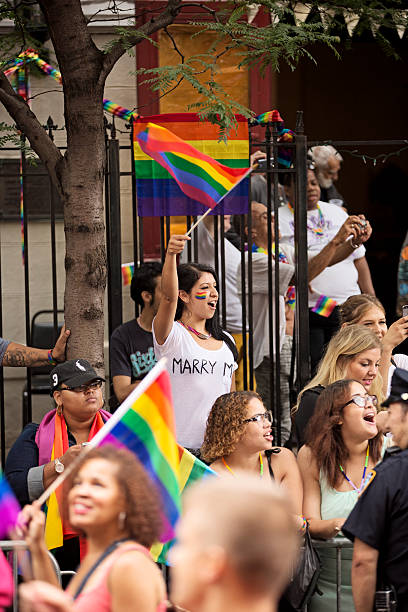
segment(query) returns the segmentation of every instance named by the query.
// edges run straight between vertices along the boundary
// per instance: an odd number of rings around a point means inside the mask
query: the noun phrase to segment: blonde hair
[[[381,341],[373,331],[361,325],[352,324],[346,326],[338,331],[331,339],[328,345],[325,353],[320,363],[316,374],[312,380],[305,386],[299,395],[297,403],[293,411],[297,412],[303,393],[307,390],[319,385],[325,387],[339,380],[346,378],[347,370],[350,361],[362,352],[373,349],[382,349]],[[379,401],[379,405],[384,401],[385,397],[382,390],[383,383],[381,374],[378,372],[369,389],[370,393],[376,395]]]
[[[349,297],[340,307],[340,321],[341,325],[346,324],[346,325],[357,324],[363,317],[368,310],[374,307],[377,308],[383,312],[385,317],[385,311],[383,306],[377,298],[371,295],[365,294],[360,294]]]

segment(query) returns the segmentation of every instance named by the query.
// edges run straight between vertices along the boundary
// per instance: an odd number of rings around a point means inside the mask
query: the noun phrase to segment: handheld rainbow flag
[[[213,165],[214,159],[229,170],[246,171],[249,165],[248,121],[242,116],[236,115],[237,129],[230,134],[227,142],[219,142],[218,126],[206,121],[201,121],[196,113],[180,113],[178,114],[166,114],[140,118],[133,124],[133,145],[137,192],[138,212],[139,216],[196,215],[201,215],[208,210],[208,203],[197,199],[195,191],[193,196],[188,195],[174,179],[168,169],[153,159],[149,152],[145,150],[138,138],[139,134],[146,131],[149,123],[153,123],[173,133],[186,145],[193,147],[196,153],[203,154]],[[218,205],[217,214],[240,214],[248,212],[249,179],[245,178],[238,183],[231,194],[226,195]],[[215,199],[220,197],[217,191]],[[200,159],[197,167],[200,169]]]
[[[209,467],[186,449],[179,445],[178,444],[179,462],[179,471],[180,493],[183,493],[185,489],[199,480],[208,476],[216,476],[217,474]],[[161,543],[157,543],[153,545],[150,551],[155,562],[167,564],[167,556],[170,549],[174,543],[174,539],[163,544]]]
[[[165,360],[161,360],[148,374],[89,443],[88,449],[106,444],[112,444],[119,448],[126,448],[134,453],[143,465],[162,498],[163,526],[161,541],[166,542],[174,537],[174,527],[180,512],[179,459],[179,452],[175,437],[175,426],[169,375],[165,368]]]
[[[0,540],[8,536],[10,530],[16,525],[18,514],[20,511],[20,506],[6,479],[2,473],[0,468]]]
[[[337,303],[335,300],[327,296],[320,295],[314,307],[311,308],[312,312],[314,312],[322,316],[327,317],[332,313]]]
[[[152,123],[148,123],[145,130],[137,134],[137,139],[142,150],[151,157],[169,172],[177,182],[180,188],[188,197],[199,202],[212,209],[242,180],[251,172],[251,168],[229,168],[203,153],[162,126]]]

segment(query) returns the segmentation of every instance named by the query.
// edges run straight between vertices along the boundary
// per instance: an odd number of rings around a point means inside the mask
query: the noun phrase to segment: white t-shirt
[[[404,354],[396,354],[391,356],[396,365],[396,367],[391,363],[388,373],[387,392],[387,398],[390,393],[392,376],[396,368],[397,367],[403,369],[408,370],[408,356]]]
[[[270,356],[269,328],[269,306],[268,283],[268,256],[264,253],[252,252],[252,282],[253,316],[253,335],[254,349],[253,354],[254,368],[258,367],[264,358]],[[279,267],[279,319],[280,351],[283,344],[286,326],[284,297],[288,288],[289,282],[294,273],[294,248],[287,244],[280,244],[280,247],[286,256],[289,263],[280,262]],[[237,284],[238,291],[241,297],[241,285],[240,278],[242,265],[238,265]],[[272,291],[274,290],[275,274],[273,260],[272,265]],[[248,252],[245,256],[246,277],[248,283]],[[273,322],[275,315],[275,301],[272,300],[272,310]],[[275,347],[275,330],[273,330],[273,347]]]
[[[163,357],[167,358],[167,369],[170,375],[175,415],[177,439],[178,443],[187,448],[197,449],[201,447],[205,431],[207,418],[214,402],[221,395],[230,392],[232,376],[237,366],[232,353],[225,341],[219,350],[211,350],[205,349],[196,342],[185,328],[179,322],[174,322],[171,331],[164,344],[160,345],[156,341],[153,324],[153,342],[155,354],[158,360]]]
[[[355,250],[344,260],[327,268],[311,281],[311,287],[314,292],[309,292],[309,308],[314,307],[321,294],[336,300],[337,304],[342,304],[348,297],[361,293],[358,283],[358,271],[354,264],[355,260],[364,257],[365,253],[364,245]],[[319,227],[320,222],[318,209],[307,211],[307,224],[308,256],[315,256],[331,241],[348,217],[347,213],[341,208],[335,205],[319,201],[319,206],[323,216],[323,235],[319,236],[312,230]],[[279,209],[279,225],[282,242],[294,244],[294,215],[287,205]]]
[[[234,333],[242,333],[242,312],[241,303],[238,295],[236,281],[237,273],[237,269],[241,259],[241,252],[226,239],[224,239],[225,259],[225,279],[226,301],[226,327],[229,332]],[[198,250],[198,262],[215,268],[214,245],[214,239],[203,223],[200,223],[197,228]],[[180,258],[181,263],[187,263],[187,249],[185,248]],[[221,277],[221,248],[220,245],[218,249],[219,273],[219,277]],[[221,313],[222,308],[220,299],[219,309]],[[221,293],[221,286],[217,290]],[[219,278],[220,284],[221,285],[221,278]],[[194,237],[192,241],[194,244]]]

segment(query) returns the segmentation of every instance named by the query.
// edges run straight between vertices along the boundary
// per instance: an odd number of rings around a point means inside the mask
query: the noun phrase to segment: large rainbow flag
[[[15,527],[20,509],[19,504],[6,479],[2,473],[0,468],[0,539],[8,537],[9,531]]]
[[[242,214],[248,212],[249,179],[244,177],[230,193],[227,192],[233,185],[232,181],[233,177],[240,179],[245,176],[249,163],[248,125],[244,117],[237,115],[237,131],[230,134],[227,143],[219,141],[219,127],[206,121],[200,121],[198,115],[193,113],[157,115],[139,118],[133,124],[133,145],[137,191],[138,215],[144,216],[201,215],[223,197],[216,210],[216,214]],[[151,147],[147,148],[150,138],[143,134],[151,123],[172,132],[171,141],[166,140],[169,136],[161,136],[163,142],[159,145],[156,140]],[[194,153],[191,159],[183,158],[183,165],[180,157],[176,160],[174,156],[174,149],[163,147],[174,143],[173,134],[184,143],[185,147],[193,147],[199,153]],[[175,170],[182,173],[180,183],[195,187],[186,194],[173,178]],[[167,150],[173,155],[167,156],[164,166],[157,162],[157,155]],[[210,163],[215,161],[220,165],[228,168],[222,170],[218,166],[206,167],[209,172],[205,172],[200,161]],[[223,180],[214,185],[214,167],[219,171],[225,173]],[[207,193],[202,182],[197,183],[200,170],[208,176],[200,176],[201,180],[209,177],[209,186]],[[207,200],[197,197],[204,191],[210,196]],[[191,148],[181,151],[187,156],[191,153]],[[153,136],[150,126],[146,134]],[[153,151],[156,158],[150,157]],[[182,174],[187,171],[189,176]]]

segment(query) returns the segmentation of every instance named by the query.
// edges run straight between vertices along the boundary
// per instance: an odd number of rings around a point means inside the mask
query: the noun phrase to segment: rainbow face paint
[[[207,299],[206,298],[207,296],[207,292],[205,291],[200,291],[202,292],[197,292],[194,297],[199,300]]]

